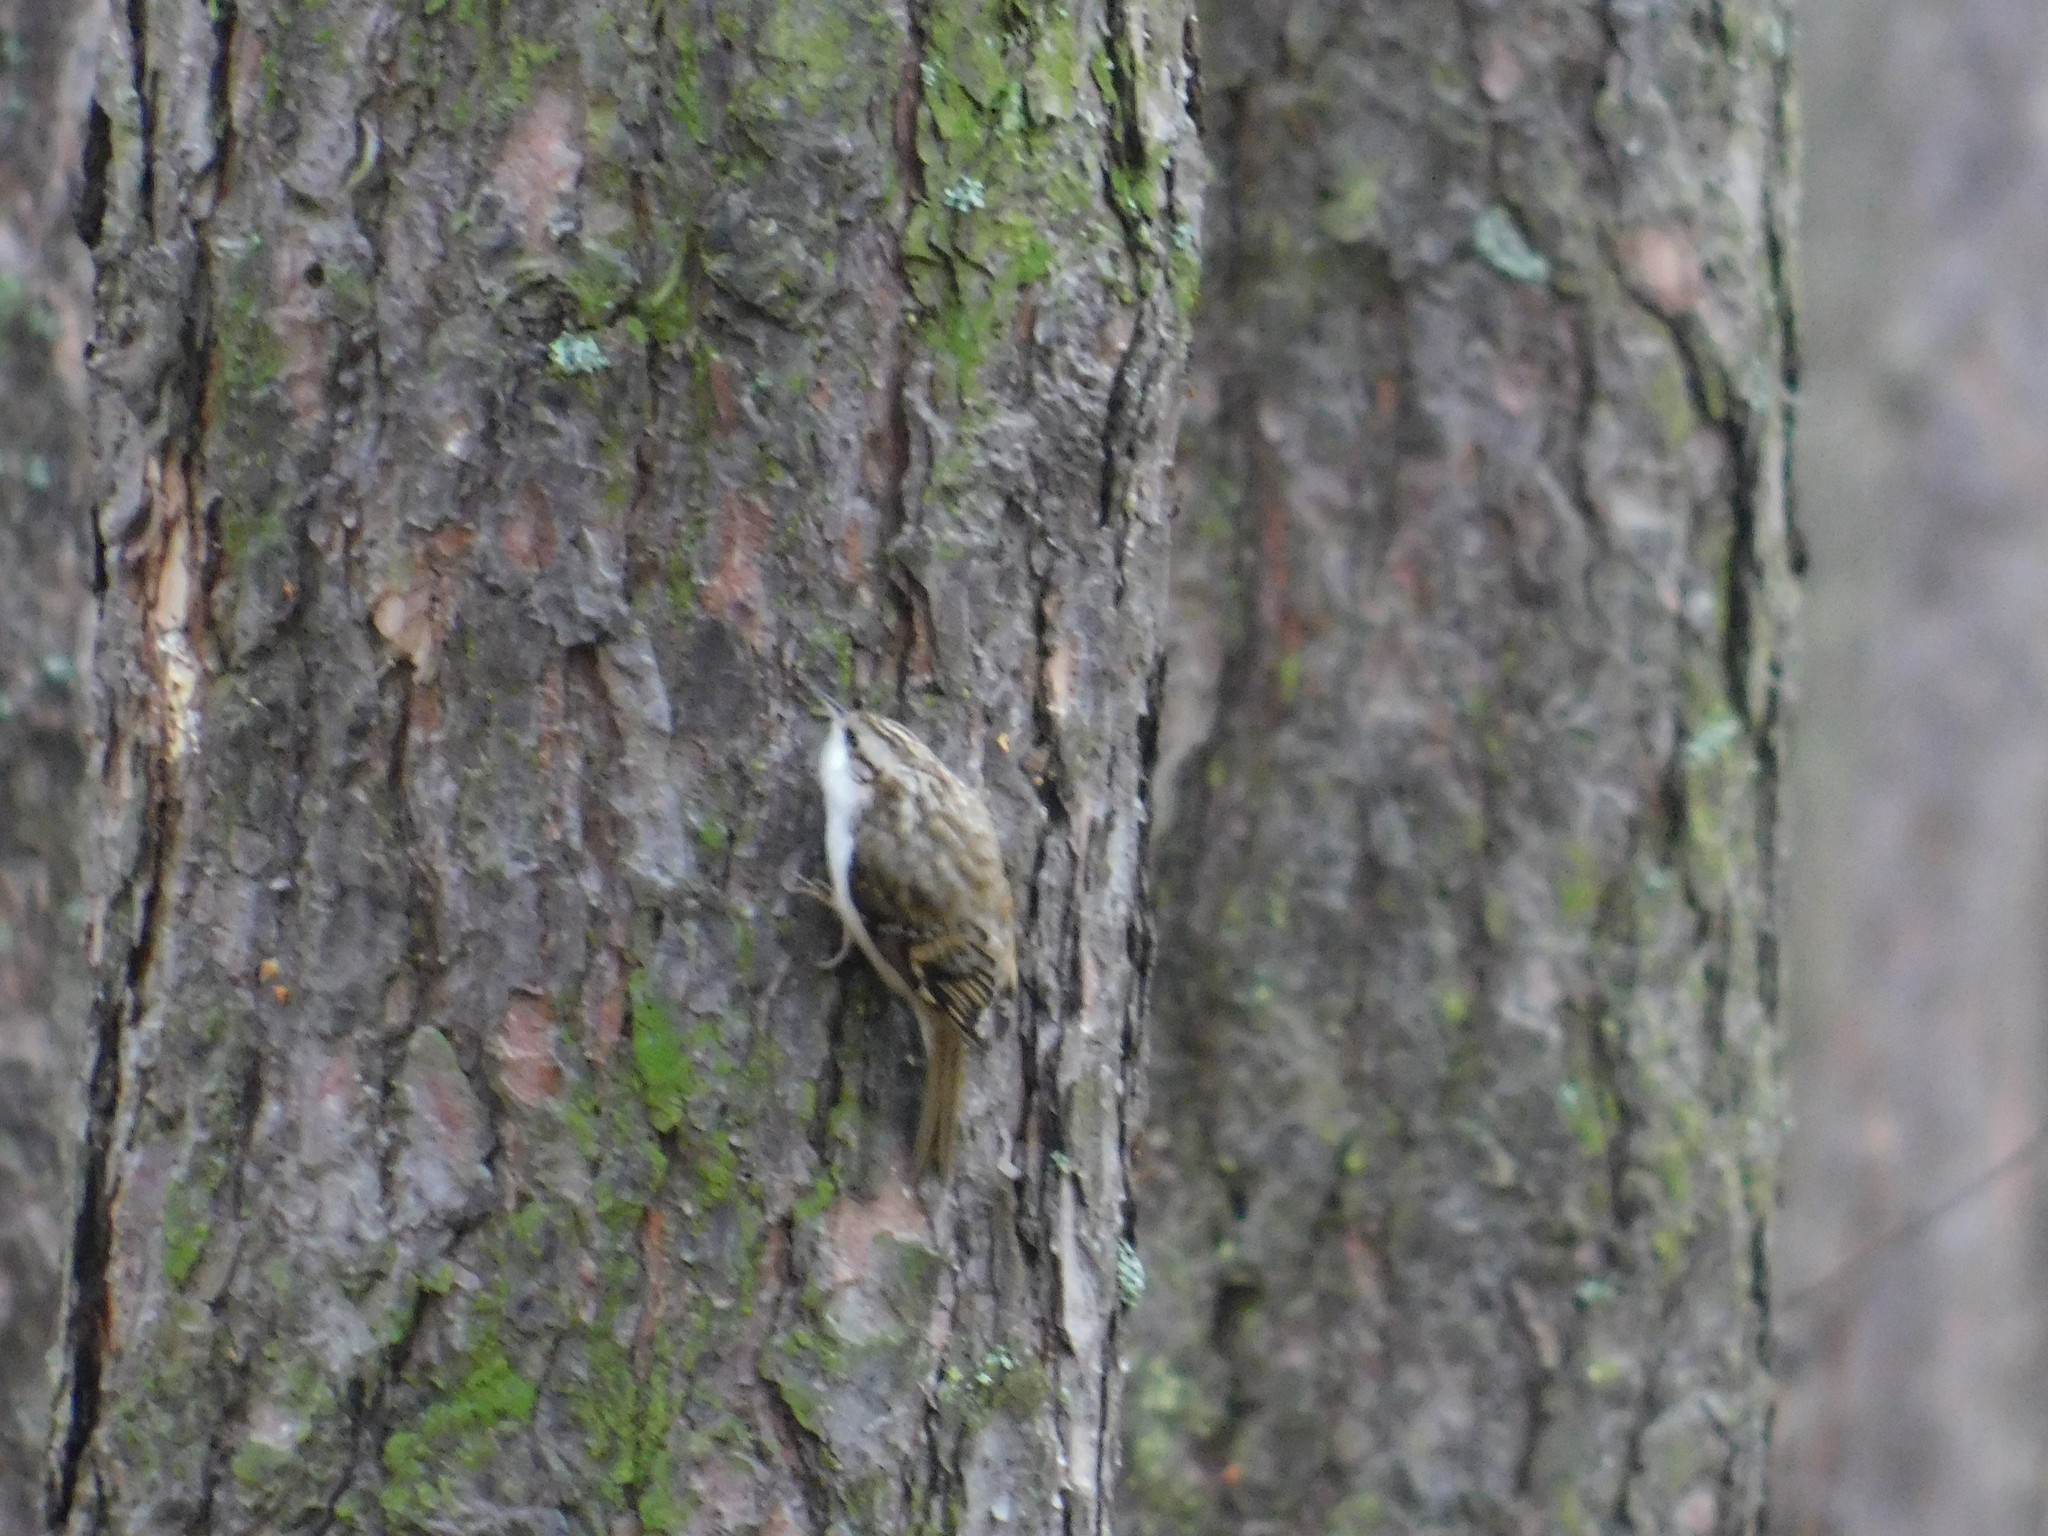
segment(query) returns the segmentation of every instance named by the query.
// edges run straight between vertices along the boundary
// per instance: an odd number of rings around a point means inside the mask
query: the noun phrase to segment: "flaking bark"
[[[1164,591],[1163,469],[1176,417],[1198,185],[1181,14],[1169,0],[1083,4],[465,0],[126,0],[111,8],[96,122],[101,608],[93,1107],[50,1497],[53,1525],[72,1532],[1103,1530],[1117,1440],[1114,1350],[1139,1028],[1149,979],[1144,813]],[[820,871],[813,686],[906,718],[993,800],[1020,902],[1022,990],[970,1071],[965,1132],[951,1183],[906,1181],[919,1076],[912,1022],[860,968],[821,975],[836,929],[790,882]]]

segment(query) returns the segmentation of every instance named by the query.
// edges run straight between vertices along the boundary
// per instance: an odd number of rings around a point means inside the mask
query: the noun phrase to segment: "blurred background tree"
[[[1176,548],[1177,616],[1157,834],[1161,961],[1148,1152],[1137,1196],[1153,1287],[1136,1315],[1127,1422],[1127,1528],[1151,1532],[1754,1531],[1762,1514],[1768,1408],[1765,1233],[1778,1173],[1778,776],[1795,547],[1784,494],[1791,356],[1789,18],[1779,6],[1254,2],[1208,8],[1203,71],[1215,182]]]
[[[0,0],[0,1536],[24,1536],[34,1525],[50,1399],[45,1357],[55,1334],[60,1256],[71,1213],[65,1182],[76,1134],[84,990],[77,907],[83,846],[77,792],[82,775],[82,674],[91,572],[83,519],[91,473],[84,454],[82,338],[88,333],[89,266],[73,230],[69,193],[77,180],[87,76],[80,40],[84,7],[69,0]]]
[[[2048,1516],[2048,1265],[2044,1265],[2040,1136],[2048,1111],[2048,401],[2048,13],[2034,0],[1832,0],[1807,6],[1801,55],[1809,129],[1805,383],[1798,460],[1802,505],[1816,551],[1797,763],[1792,878],[1795,1136],[1777,1250],[1783,1403],[1777,1435],[1778,1528],[1808,1536],[2032,1536]]]

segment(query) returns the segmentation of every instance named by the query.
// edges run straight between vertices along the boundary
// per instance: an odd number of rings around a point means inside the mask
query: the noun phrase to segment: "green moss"
[[[1603,1155],[1609,1143],[1612,1122],[1618,1118],[1618,1108],[1604,1091],[1573,1081],[1568,1081],[1559,1087],[1557,1097],[1560,1110],[1568,1127],[1584,1152],[1591,1157]]]
[[[1202,267],[1198,241],[1193,225],[1185,220],[1175,226],[1171,236],[1168,276],[1178,308],[1184,320],[1193,315],[1200,296]]]
[[[1690,390],[1678,358],[1667,352],[1650,376],[1645,393],[1645,401],[1659,428],[1661,438],[1666,449],[1674,452],[1690,439],[1697,426]]]
[[[1299,693],[1302,674],[1302,658],[1299,651],[1292,651],[1281,657],[1275,672],[1279,698],[1283,706],[1293,704]]]
[[[1128,1403],[1131,1422],[1127,1471],[1132,1494],[1142,1506],[1175,1525],[1191,1528],[1211,1502],[1207,1476],[1196,1458],[1196,1449],[1220,1430],[1225,1419],[1221,1406],[1161,1356],[1143,1360],[1134,1371]]]
[[[809,117],[817,117],[830,99],[846,90],[850,83],[849,62],[854,56],[854,10],[836,0],[780,0],[770,6],[761,22],[755,57],[774,67],[762,72],[773,79],[799,113]]]
[[[294,1451],[248,1440],[237,1450],[230,1467],[232,1476],[246,1487],[257,1486],[272,1480],[281,1472],[297,1464],[298,1459]]]
[[[682,256],[678,255],[651,289],[635,303],[634,315],[646,328],[648,337],[659,346],[668,347],[674,345],[686,334],[692,319],[689,291],[684,279]]]
[[[276,383],[286,360],[285,348],[269,324],[268,259],[260,240],[252,237],[226,255],[217,303],[208,391],[213,443],[224,485],[221,516],[222,543],[230,565],[240,566],[264,548],[285,542],[285,526],[276,508],[277,482],[287,430]]]
[[[1496,942],[1501,942],[1508,938],[1513,928],[1512,909],[1504,892],[1495,891],[1488,893],[1483,904],[1482,923],[1488,938]]]
[[[1660,1272],[1667,1283],[1675,1281],[1682,1272],[1691,1234],[1690,1222],[1673,1222],[1661,1226],[1652,1234],[1651,1243],[1652,1251],[1658,1262]]]
[[[1385,1500],[1376,1494],[1361,1492],[1346,1499],[1334,1508],[1325,1527],[1325,1536],[1370,1536],[1388,1527],[1389,1513]]]
[[[533,74],[553,62],[561,53],[561,45],[515,35],[509,42],[501,104],[511,106],[524,105],[530,99]]]
[[[658,1536],[683,1531],[687,1526],[690,1508],[677,1500],[665,1482],[658,1482],[646,1489],[641,1495],[636,1506],[643,1532],[654,1533]]]
[[[708,143],[700,63],[696,49],[696,29],[688,17],[682,17],[670,25],[669,30],[676,52],[673,75],[670,81],[668,99],[671,116],[689,137],[700,145]]]
[[[843,1352],[823,1328],[800,1326],[776,1334],[762,1350],[761,1376],[774,1383],[789,1411],[809,1434],[822,1439],[826,1428],[824,1416],[828,1384],[840,1375],[844,1366]]]
[[[1079,22],[1064,10],[1045,16],[987,0],[944,0],[929,9],[920,84],[917,145],[925,195],[913,205],[901,240],[920,313],[920,334],[948,365],[946,382],[963,401],[975,395],[980,368],[1014,319],[1022,294],[1049,271],[1053,250],[1047,227],[1080,225],[1099,217],[1085,143],[1069,131]]]
[[[1601,1356],[1588,1363],[1584,1370],[1584,1379],[1589,1386],[1602,1390],[1624,1384],[1629,1380],[1631,1373],[1626,1362],[1614,1356]]]
[[[642,1379],[628,1347],[604,1331],[592,1329],[584,1341],[584,1371],[568,1394],[570,1410],[585,1435],[585,1450],[613,1499],[620,1507],[640,1502],[640,1490],[663,1489],[659,1503],[666,1498],[666,1430],[678,1407],[672,1376],[675,1350],[674,1335],[664,1330],[656,1345],[657,1367]]]
[[[1558,881],[1557,896],[1560,914],[1567,920],[1574,920],[1590,914],[1598,903],[1601,892],[1598,862],[1591,850],[1582,843],[1573,843],[1567,851],[1567,872]]]
[[[812,1221],[823,1214],[840,1193],[840,1188],[828,1172],[817,1176],[817,1183],[796,1199],[795,1214],[797,1221]]]
[[[704,1092],[704,1079],[694,1052],[707,1051],[729,1067],[718,1039],[717,1020],[704,1020],[686,1034],[655,993],[645,973],[637,970],[628,981],[633,1055],[650,1123],[659,1131],[672,1132],[680,1126],[691,1104]]]
[[[387,1518],[426,1522],[452,1505],[456,1496],[454,1467],[474,1471],[492,1458],[513,1428],[531,1421],[538,1389],[515,1370],[495,1337],[486,1337],[473,1352],[469,1368],[452,1389],[422,1412],[416,1428],[395,1431],[386,1437],[382,1457],[387,1479],[380,1497]]]
[[[174,1288],[182,1287],[194,1271],[211,1235],[211,1225],[206,1214],[210,1204],[210,1192],[183,1181],[175,1181],[168,1188],[162,1218],[162,1259],[166,1281]]]
[[[823,1413],[823,1394],[809,1383],[794,1377],[783,1376],[774,1378],[780,1395],[798,1423],[815,1438],[821,1438],[824,1430]]]
[[[563,275],[562,280],[575,302],[579,322],[587,330],[608,325],[625,304],[634,286],[634,273],[628,259],[615,249],[599,244],[585,246],[579,258]]]
[[[672,550],[667,564],[665,586],[673,613],[679,619],[686,619],[693,615],[696,605],[696,582],[686,554],[680,549]]]
[[[260,283],[258,264],[246,260],[233,265],[234,283],[225,296],[217,328],[215,365],[220,386],[230,400],[249,400],[262,394],[276,381],[285,361],[284,346],[269,325],[265,313],[268,297]],[[250,241],[249,252],[260,248],[260,242]]]
[[[1568,1484],[1559,1489],[1554,1504],[1554,1517],[1560,1536],[1585,1536],[1597,1528],[1585,1512],[1581,1495],[1576,1486]]]

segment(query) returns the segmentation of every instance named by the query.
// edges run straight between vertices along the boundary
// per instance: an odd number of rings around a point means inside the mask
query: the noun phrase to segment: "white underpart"
[[[825,808],[825,845],[832,903],[841,920],[845,936],[859,947],[885,985],[909,1002],[913,997],[910,988],[876,946],[854,902],[850,884],[857,825],[872,799],[872,789],[862,782],[854,768],[847,721],[836,717],[826,735],[818,760],[818,777]],[[925,1019],[912,1002],[922,1031]]]
[[[834,903],[849,931],[861,925],[850,892],[850,875],[854,851],[855,827],[872,794],[858,779],[853,766],[846,721],[835,718],[825,738],[818,760],[818,776],[825,808],[825,842],[828,872]]]

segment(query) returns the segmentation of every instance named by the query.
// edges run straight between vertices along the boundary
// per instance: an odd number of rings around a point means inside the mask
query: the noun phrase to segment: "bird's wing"
[[[992,826],[964,828],[934,820],[934,809],[877,782],[877,797],[863,821],[852,859],[852,888],[855,901],[874,941],[926,1004],[960,1030],[978,1039],[980,1017],[1001,987],[1015,981],[1011,903]],[[1001,931],[993,933],[959,915],[991,911]],[[1000,889],[993,892],[974,885],[974,870],[994,870]]]

